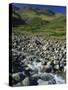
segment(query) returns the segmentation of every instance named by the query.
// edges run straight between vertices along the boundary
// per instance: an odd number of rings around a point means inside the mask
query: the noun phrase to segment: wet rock
[[[44,73],[40,75],[40,78],[43,80],[48,81],[53,79],[54,77],[54,76],[48,73]]]
[[[23,79],[21,83],[23,86],[27,86],[30,85],[29,78],[30,77],[26,77],[24,80]]]
[[[48,81],[45,81],[40,79],[36,82],[38,82],[38,85],[48,85]]]
[[[50,61],[45,65],[43,65],[43,70],[41,71],[49,73],[52,71],[51,61]]]
[[[53,79],[49,81],[48,84],[56,84],[56,80],[54,79]]]
[[[18,73],[14,73],[16,74],[12,74],[12,80],[14,83],[15,84],[20,81],[20,77]]]
[[[30,85],[38,85],[38,81],[37,83],[38,78],[36,77],[30,77],[29,81],[30,79]]]

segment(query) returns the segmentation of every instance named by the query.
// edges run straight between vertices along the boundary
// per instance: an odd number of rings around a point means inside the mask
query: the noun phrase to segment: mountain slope
[[[64,15],[57,13],[54,12],[48,9],[43,9],[28,7],[24,7],[22,8],[21,8],[17,10],[15,9],[12,15],[13,20],[12,24],[13,22],[13,31],[23,33],[25,31],[32,34],[33,35],[39,35],[43,37],[48,39],[48,38],[52,39],[50,38],[57,39],[65,39],[66,37],[65,38],[66,32],[66,19]]]

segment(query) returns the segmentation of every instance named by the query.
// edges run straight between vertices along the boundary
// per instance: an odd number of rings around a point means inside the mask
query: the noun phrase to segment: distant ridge
[[[16,10],[20,10],[20,8],[14,5],[12,5],[12,9],[18,11]]]
[[[37,14],[42,14],[51,15],[55,15],[55,11],[54,13],[53,11],[46,8],[34,8],[30,6],[29,7],[27,6],[22,7],[18,7],[14,5],[12,5],[13,7],[11,8],[15,11],[21,10],[22,11],[31,10],[35,12]]]
[[[23,7],[28,7],[37,8],[41,9],[39,8],[43,9],[46,8],[56,13],[60,13],[66,15],[66,6],[60,6],[48,5],[44,5],[32,4],[26,4],[16,3],[12,3],[12,5],[14,5],[20,8]]]

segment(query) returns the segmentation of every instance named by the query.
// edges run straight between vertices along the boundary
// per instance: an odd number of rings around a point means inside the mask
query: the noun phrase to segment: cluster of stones
[[[66,72],[66,41],[64,40],[45,40],[40,37],[33,37],[29,35],[24,34],[20,35],[15,35],[17,34],[12,33],[12,49],[10,51],[10,55],[12,52],[12,75],[10,72],[11,79],[12,77],[12,82],[13,86],[18,86],[23,85],[21,86],[36,85],[40,85],[45,84],[43,85],[50,84],[55,84],[57,83],[54,77],[54,74],[57,74],[61,72],[64,73]]]

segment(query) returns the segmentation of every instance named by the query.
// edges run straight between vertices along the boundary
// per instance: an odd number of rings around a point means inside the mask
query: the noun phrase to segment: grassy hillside
[[[11,28],[13,28],[13,32],[20,33],[20,34],[25,32],[26,34],[27,32],[34,36],[40,36],[46,39],[65,39],[66,33],[66,20],[64,19],[66,19],[64,15],[56,13],[53,12],[47,9],[39,9],[27,8],[23,8],[20,10],[13,10],[12,17],[12,21],[13,19],[12,23],[13,27]]]

